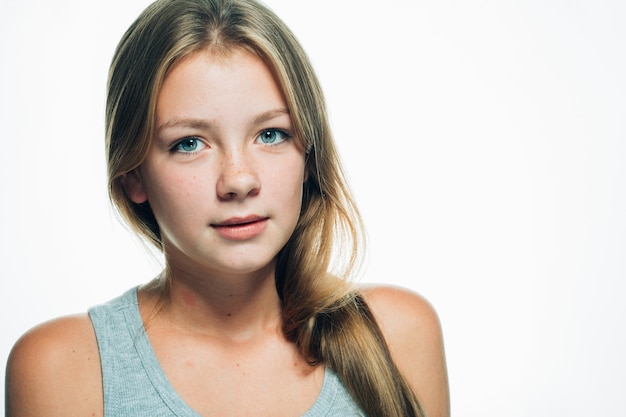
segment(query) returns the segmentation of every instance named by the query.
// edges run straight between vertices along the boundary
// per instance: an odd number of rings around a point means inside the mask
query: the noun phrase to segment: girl
[[[399,288],[358,288],[347,281],[359,258],[362,233],[358,212],[350,196],[331,135],[321,89],[306,55],[288,28],[267,8],[253,0],[159,0],[147,8],[121,39],[110,70],[106,115],[106,134],[110,195],[126,222],[164,254],[165,268],[160,276],[106,304],[92,308],[89,314],[58,319],[33,329],[16,343],[7,365],[7,415],[11,417],[40,416],[425,416],[449,416],[447,380],[440,327],[434,310],[421,297]],[[333,262],[338,254],[345,255],[343,263]]]

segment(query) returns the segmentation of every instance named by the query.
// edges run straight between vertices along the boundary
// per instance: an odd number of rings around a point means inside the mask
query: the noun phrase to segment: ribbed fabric
[[[121,296],[105,304],[91,308],[89,313],[97,338],[102,367],[104,398],[104,417],[201,417],[179,397],[170,384],[161,368],[144,331],[137,300],[137,288],[133,288]],[[336,374],[326,368],[322,389],[315,403],[303,417],[361,417],[366,416],[355,403]]]

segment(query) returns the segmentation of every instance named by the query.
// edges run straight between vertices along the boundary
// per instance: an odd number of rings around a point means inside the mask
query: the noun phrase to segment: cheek
[[[298,213],[302,200],[304,181],[305,177],[304,170],[304,161],[296,160],[282,167],[282,169],[276,169],[274,173],[274,179],[271,183],[276,184],[273,191],[280,193],[284,200],[287,200],[291,207],[296,208]]]
[[[173,171],[162,171],[157,175],[153,175],[147,185],[146,190],[150,204],[157,217],[170,215],[175,217],[180,210],[188,209],[204,198],[203,191],[205,194],[208,189],[208,184],[195,174]]]
[[[273,206],[293,210],[295,205],[300,205],[302,197],[303,181],[303,177],[302,164],[298,164],[293,162],[287,163],[281,160],[281,163],[267,164],[265,165],[262,173],[260,173],[261,183],[261,194],[265,196],[263,199],[270,203],[274,202]]]

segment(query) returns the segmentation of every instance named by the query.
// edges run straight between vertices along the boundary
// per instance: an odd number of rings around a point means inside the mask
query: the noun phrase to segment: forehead
[[[227,53],[221,52],[217,53],[208,48],[183,57],[170,69],[162,85],[157,98],[157,119],[178,112],[196,112],[207,111],[217,116],[222,110],[240,107],[242,111],[268,111],[262,107],[270,106],[287,108],[281,88],[269,66],[257,55],[245,50],[235,49]]]
[[[202,75],[208,76],[213,75],[221,71],[223,76],[230,74],[233,76],[239,76],[247,71],[249,75],[256,72],[263,75],[268,75],[273,79],[275,78],[273,73],[263,59],[256,54],[244,49],[238,48],[226,50],[222,48],[204,48],[188,54],[180,58],[168,69],[162,85],[161,90],[165,88],[166,84],[171,83],[173,79],[177,79],[179,83],[181,78],[190,79],[196,81],[200,80]]]

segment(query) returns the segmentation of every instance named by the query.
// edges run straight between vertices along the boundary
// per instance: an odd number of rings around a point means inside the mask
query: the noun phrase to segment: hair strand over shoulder
[[[284,94],[297,136],[306,152],[307,177],[304,187],[301,215],[292,237],[277,257],[276,287],[283,304],[283,324],[286,337],[297,345],[302,355],[312,364],[323,364],[336,372],[367,415],[385,417],[424,416],[423,412],[415,396],[393,362],[382,334],[363,298],[348,281],[359,264],[364,237],[359,213],[351,196],[330,129],[322,89],[307,56],[291,31],[270,9],[253,0],[159,0],[149,6],[131,26],[120,41],[110,68],[106,109],[106,142],[110,197],[120,214],[132,228],[158,249],[162,247],[159,226],[148,203],[134,204],[124,192],[123,177],[141,166],[151,145],[154,134],[157,96],[170,68],[184,57],[204,49],[225,54],[234,49],[245,50],[260,57],[273,72]],[[338,260],[339,253],[348,255]]]

